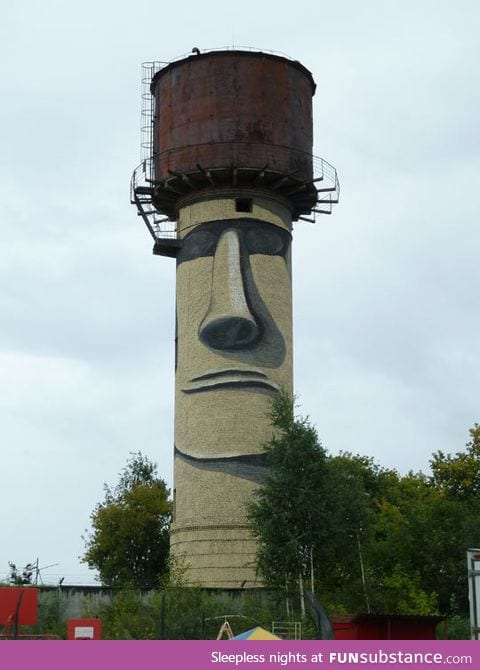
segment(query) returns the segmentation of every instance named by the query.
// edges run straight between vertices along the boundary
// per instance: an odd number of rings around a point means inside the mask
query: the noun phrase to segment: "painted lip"
[[[269,379],[262,371],[255,370],[222,369],[224,370],[212,371],[208,372],[202,375],[191,379],[187,386],[182,388],[183,393],[193,393],[204,392],[221,388],[262,388],[272,391],[279,391],[280,387]]]

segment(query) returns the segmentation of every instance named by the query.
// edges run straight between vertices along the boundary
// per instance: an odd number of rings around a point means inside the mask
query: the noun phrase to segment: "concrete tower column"
[[[290,253],[292,221],[331,211],[332,204],[338,201],[338,182],[335,169],[322,159],[313,156],[312,96],[317,88],[310,72],[296,60],[252,50],[223,50],[202,53],[196,49],[195,54],[167,64],[150,63],[143,115],[150,154],[133,173],[131,198],[155,241],[154,254],[176,259],[176,358],[174,474],[174,516],[171,532],[172,554],[185,559],[190,581],[206,587],[247,588],[258,585],[255,570],[256,545],[247,526],[247,505],[267,468],[263,447],[273,434],[268,415],[272,397],[282,387],[292,391],[292,298]]]
[[[177,258],[177,339],[175,417],[175,512],[170,544],[174,554],[186,556],[191,580],[210,587],[237,588],[255,586],[255,545],[247,526],[246,505],[266,468],[262,448],[272,432],[267,414],[272,394],[282,387],[292,389],[292,299],[290,266],[291,216],[289,209],[272,199],[255,196],[250,199],[250,212],[238,212],[238,198],[222,197],[185,206],[179,211],[178,228],[182,246]]]

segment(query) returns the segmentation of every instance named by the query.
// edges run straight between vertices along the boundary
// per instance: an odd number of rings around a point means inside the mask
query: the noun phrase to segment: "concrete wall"
[[[41,588],[38,595],[39,608],[45,607],[46,608],[57,606],[60,620],[65,621],[70,618],[79,618],[87,615],[94,617],[100,614],[101,607],[110,603],[115,590],[107,587],[95,586],[61,586],[63,587]]]

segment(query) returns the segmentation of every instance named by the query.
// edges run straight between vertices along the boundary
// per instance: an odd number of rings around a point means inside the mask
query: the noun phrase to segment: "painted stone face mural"
[[[255,481],[261,477],[265,465],[259,435],[268,423],[266,416],[271,395],[282,386],[290,387],[292,374],[291,348],[291,318],[290,233],[282,227],[251,218],[203,222],[185,233],[177,260],[177,332],[175,457],[197,469],[215,471]]]

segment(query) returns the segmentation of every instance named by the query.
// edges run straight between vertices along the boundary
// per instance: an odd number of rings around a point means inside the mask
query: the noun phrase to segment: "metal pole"
[[[468,549],[467,554],[468,584],[469,590],[470,616],[471,640],[480,640],[480,549]]]

